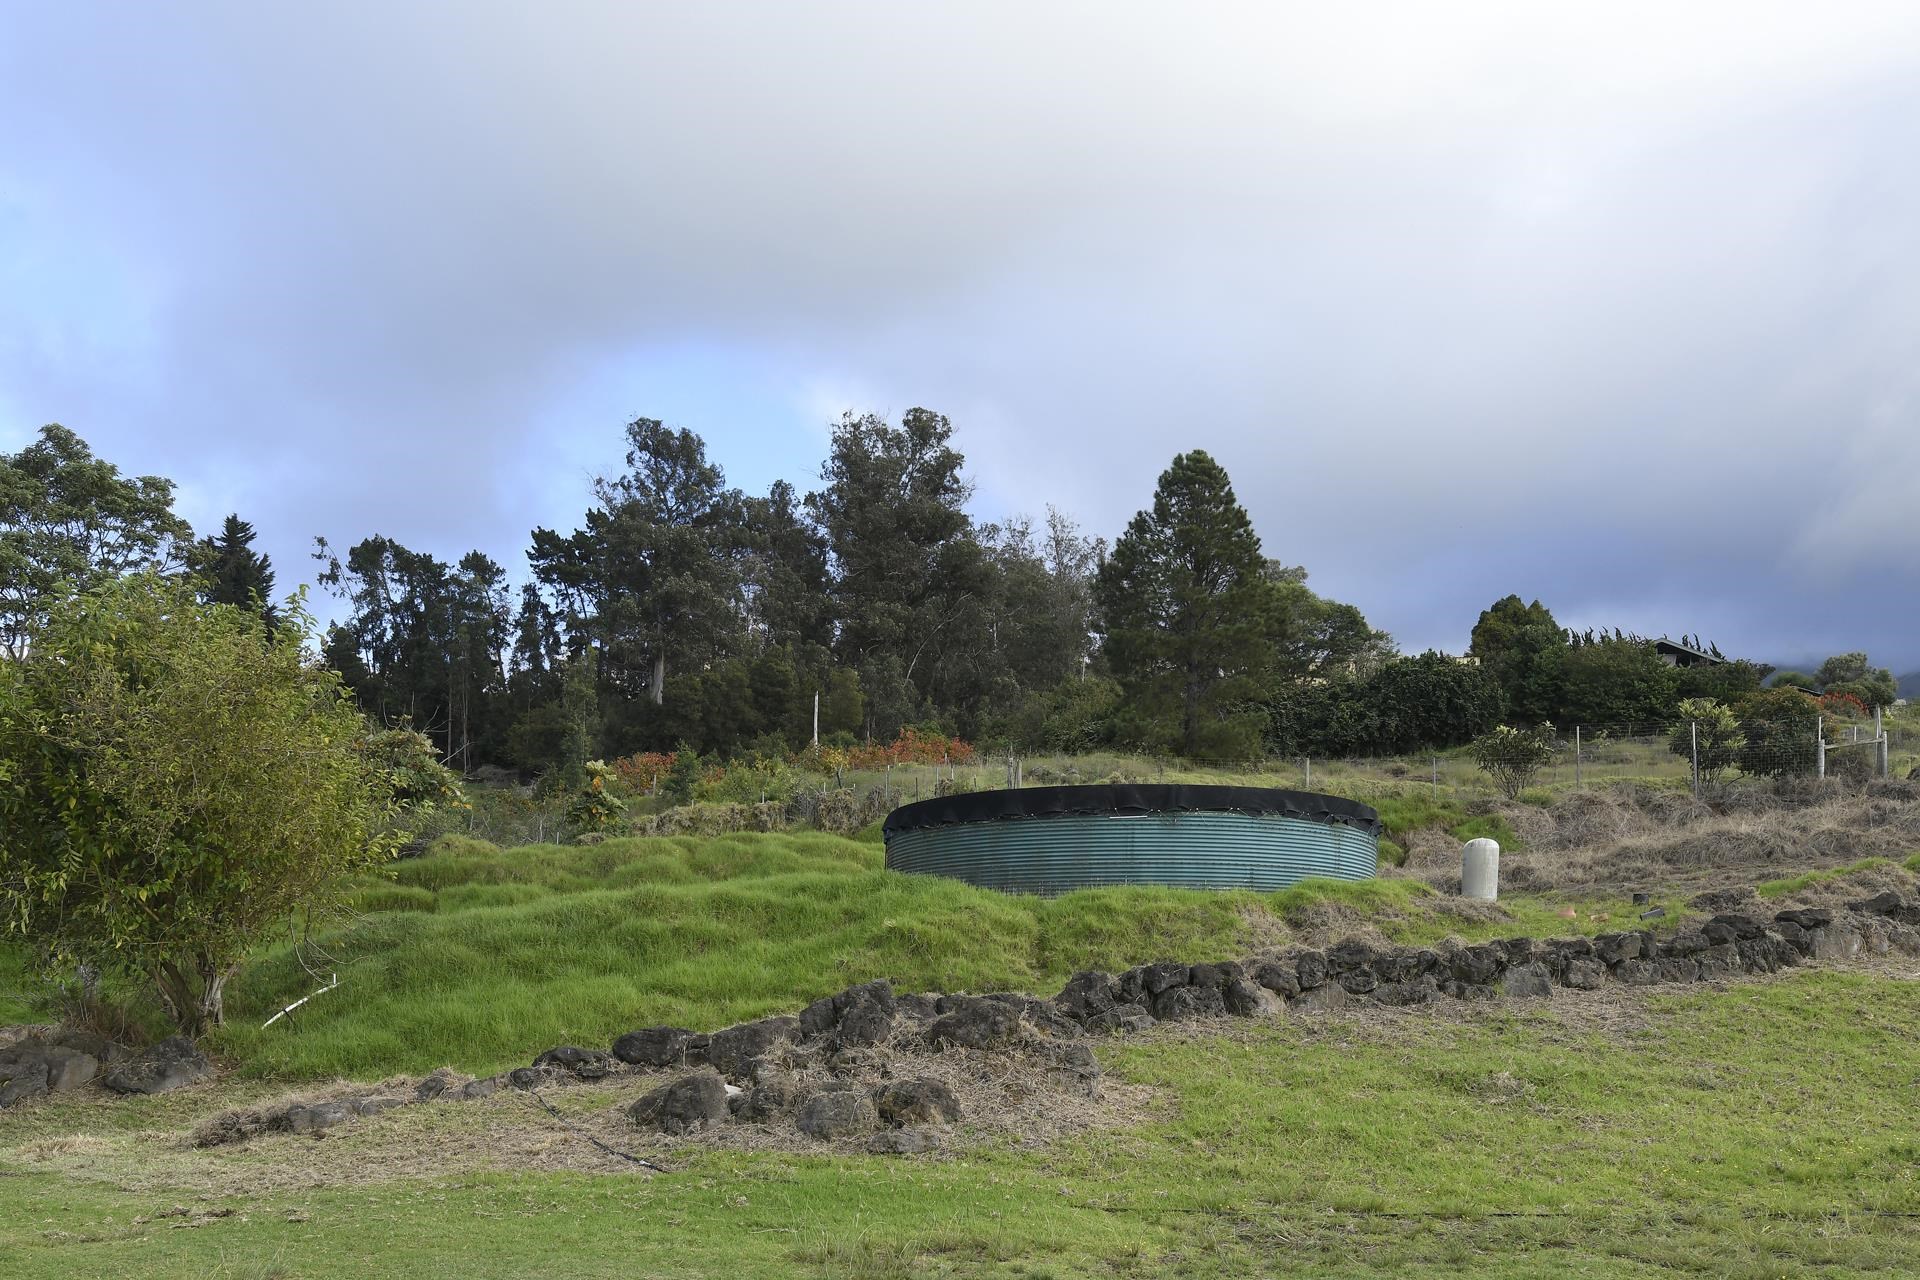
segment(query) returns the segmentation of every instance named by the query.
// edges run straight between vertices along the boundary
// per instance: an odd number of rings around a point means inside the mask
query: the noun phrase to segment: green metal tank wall
[[[983,887],[1012,892],[1058,894],[1086,887],[1143,884],[1212,889],[1277,890],[1311,877],[1365,880],[1377,872],[1378,842],[1375,832],[1357,826],[1282,815],[1192,811],[1134,814],[1073,814],[964,823],[891,832],[886,839],[886,866],[896,871],[947,876]]]

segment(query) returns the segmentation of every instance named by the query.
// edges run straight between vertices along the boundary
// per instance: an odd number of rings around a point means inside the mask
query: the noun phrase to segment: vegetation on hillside
[[[201,605],[185,584],[145,575],[108,580],[79,596],[54,602],[29,630],[26,656],[0,665],[0,920],[53,964],[129,972],[149,981],[177,1027],[193,1035],[224,1020],[224,988],[250,947],[300,912],[325,909],[345,875],[384,864],[399,839],[386,829],[394,783],[363,749],[364,721],[333,673],[307,666],[303,651],[307,620],[294,608],[270,637],[261,619],[229,605]]]
[[[1458,1011],[1458,1016],[1246,1023],[1233,1034],[1161,1035],[1100,1049],[1111,1075],[1160,1087],[1168,1104],[1129,1126],[1046,1146],[1005,1144],[933,1161],[718,1151],[693,1155],[676,1174],[640,1177],[610,1158],[600,1175],[512,1172],[395,1181],[385,1157],[433,1143],[496,1146],[500,1112],[481,1104],[388,1115],[327,1137],[329,1153],[359,1153],[361,1172],[338,1185],[315,1185],[309,1139],[288,1135],[259,1150],[194,1152],[175,1137],[209,1110],[210,1099],[179,1094],[107,1110],[83,1101],[37,1107],[0,1137],[0,1250],[20,1277],[123,1274],[168,1277],[361,1274],[370,1256],[389,1274],[439,1274],[452,1253],[475,1280],[582,1262],[581,1240],[625,1272],[665,1277],[904,1277],[976,1275],[1260,1277],[1279,1259],[1320,1276],[1707,1277],[1758,1280],[1783,1274],[1904,1274],[1917,1248],[1912,1132],[1920,1117],[1914,1091],[1891,1086],[1920,1027],[1920,990],[1862,975],[1802,971],[1728,990]],[[246,1190],[207,1192],[212,1167]],[[578,1142],[555,1124],[552,1142]]]

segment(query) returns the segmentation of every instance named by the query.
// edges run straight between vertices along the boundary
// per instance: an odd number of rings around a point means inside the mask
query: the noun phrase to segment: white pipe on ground
[[[1462,896],[1490,901],[1497,901],[1500,847],[1497,842],[1488,838],[1476,838],[1464,844],[1462,852]]]

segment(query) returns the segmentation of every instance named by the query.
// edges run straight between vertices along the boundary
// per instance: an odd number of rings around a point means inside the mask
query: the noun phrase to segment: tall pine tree
[[[231,513],[226,519],[220,533],[195,542],[192,557],[192,569],[201,584],[200,594],[205,603],[228,604],[257,613],[271,626],[275,620],[272,602],[274,576],[269,557],[254,551],[252,545],[256,536],[254,526]]]
[[[1226,472],[1204,450],[1178,455],[1159,479],[1151,509],[1136,514],[1098,574],[1094,588],[1105,631],[1103,652],[1126,693],[1131,735],[1146,746],[1169,747],[1193,758],[1236,759],[1257,755],[1265,718],[1259,704],[1274,662],[1277,600],[1251,520],[1236,499]]]

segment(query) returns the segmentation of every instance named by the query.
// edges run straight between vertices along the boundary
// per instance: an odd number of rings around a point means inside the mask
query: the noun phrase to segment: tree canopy
[[[297,602],[271,634],[258,616],[229,605],[204,605],[188,583],[140,573],[43,602],[24,660],[0,663],[0,923],[56,960],[115,968],[146,977],[181,1030],[193,1035],[222,1019],[224,986],[248,948],[294,915],[329,906],[346,874],[383,863],[400,837],[391,827],[394,783],[365,748],[365,722],[335,673],[309,665],[302,651],[311,623]]]
[[[62,582],[81,589],[142,569],[164,569],[177,564],[192,530],[172,511],[173,483],[157,476],[125,477],[113,463],[97,458],[83,440],[62,425],[43,426],[36,441],[13,455],[0,454],[0,649],[18,658],[45,602],[54,599]]]
[[[1194,757],[1245,758],[1257,752],[1262,727],[1258,704],[1275,665],[1282,616],[1278,585],[1269,578],[1259,539],[1223,468],[1202,450],[1177,455],[1158,481],[1151,507],[1136,514],[1098,574],[1096,589],[1107,661],[1123,689],[1139,737]]]
[[[202,599],[210,603],[227,604],[257,612],[271,625],[274,619],[273,596],[275,578],[269,558],[253,550],[256,535],[253,525],[230,513],[220,532],[197,541],[188,556],[189,566],[200,582]]]

